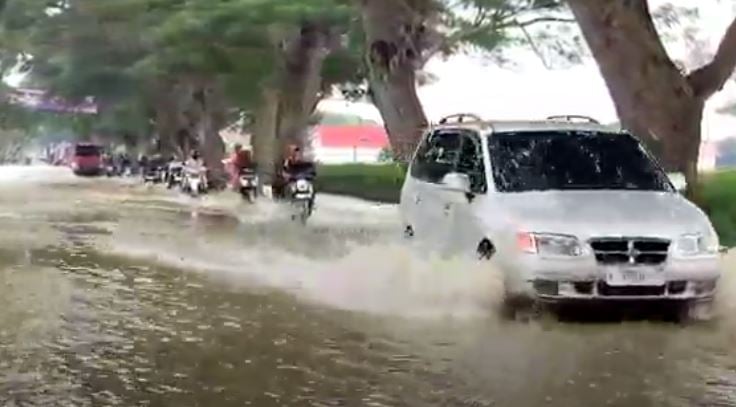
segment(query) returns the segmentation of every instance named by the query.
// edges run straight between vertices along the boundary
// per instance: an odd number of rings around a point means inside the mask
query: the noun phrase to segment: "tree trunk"
[[[615,1],[603,0],[567,0],[570,6],[598,65],[615,105],[623,126],[650,145],[666,170],[684,172],[690,186],[695,187],[697,179],[697,163],[701,138],[701,123],[705,101],[730,75],[736,62],[736,28],[730,28],[713,62],[687,76],[679,70],[668,56],[655,29],[646,0]]]
[[[181,125],[180,113],[175,102],[176,98],[173,86],[163,81],[155,85],[154,103],[155,115],[155,131],[159,139],[159,152],[166,157],[176,155],[180,158],[184,158],[185,153],[181,148],[177,140]]]
[[[360,0],[363,27],[366,35],[366,61],[369,71],[370,94],[382,117],[389,136],[392,149],[395,158],[402,161],[408,161],[429,123],[417,94],[416,71],[420,66],[422,58],[421,51],[412,40],[412,34],[418,30],[424,30],[423,23],[416,21],[416,17],[404,2],[392,0]]]
[[[199,102],[201,105],[201,113],[199,135],[199,139],[203,159],[208,169],[210,186],[219,189],[226,187],[228,177],[226,170],[222,161],[225,155],[225,145],[220,135],[220,131],[225,125],[223,96],[217,84],[210,84],[200,89]]]
[[[275,178],[277,163],[276,158],[279,154],[277,146],[278,142],[276,137],[279,105],[279,92],[270,88],[266,88],[263,92],[263,99],[255,120],[255,129],[252,142],[254,159],[257,165],[260,180],[263,185],[273,185]]]
[[[303,24],[299,34],[287,47],[284,57],[284,74],[281,82],[278,133],[281,149],[278,151],[283,151],[283,146],[293,143],[305,149],[309,146],[308,135],[305,131],[322,95],[322,70],[323,64],[335,41],[336,35],[327,27],[307,22]]]

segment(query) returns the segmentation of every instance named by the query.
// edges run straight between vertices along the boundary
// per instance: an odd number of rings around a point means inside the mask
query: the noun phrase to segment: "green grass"
[[[375,201],[389,203],[398,203],[405,171],[401,166],[390,164],[373,165],[359,164],[348,164],[344,165],[324,165],[319,168],[316,182],[318,191],[355,197]],[[699,195],[698,203],[710,217],[720,237],[722,245],[732,247],[736,246],[736,169],[703,175]]]

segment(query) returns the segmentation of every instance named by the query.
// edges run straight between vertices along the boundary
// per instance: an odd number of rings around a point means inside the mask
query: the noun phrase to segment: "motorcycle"
[[[206,168],[196,169],[189,168],[184,170],[183,181],[182,179],[181,188],[182,192],[189,193],[192,197],[196,197],[207,191]]]
[[[109,163],[104,165],[104,171],[107,177],[112,177],[117,175],[116,169],[114,165]]]
[[[287,185],[288,196],[290,200],[290,204],[294,211],[292,216],[292,220],[298,219],[302,224],[306,224],[308,217],[312,216],[315,196],[314,186],[310,177],[297,176]]]
[[[150,166],[147,168],[145,168],[143,177],[144,183],[148,183],[157,184],[162,182],[163,178],[164,168],[160,166]]]
[[[241,169],[239,176],[239,191],[243,198],[247,200],[251,203],[254,203],[256,199],[259,180],[257,175],[255,171],[251,169]]]
[[[171,161],[165,169],[164,180],[166,184],[167,189],[171,189],[176,186],[180,186],[182,184],[183,176],[183,165],[181,162]]]

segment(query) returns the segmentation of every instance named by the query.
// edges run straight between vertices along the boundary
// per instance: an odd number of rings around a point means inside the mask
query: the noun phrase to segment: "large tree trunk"
[[[361,0],[360,4],[364,31],[366,35],[367,49],[366,62],[369,68],[369,77],[370,95],[381,114],[388,132],[393,153],[397,160],[408,161],[428,124],[427,118],[417,94],[416,73],[422,62],[421,50],[414,41],[416,32],[422,32],[425,28],[403,1],[389,0]]]
[[[191,147],[198,149],[208,170],[209,180],[211,186],[218,189],[224,187],[227,181],[227,174],[223,162],[225,151],[224,143],[219,133],[225,125],[225,114],[224,95],[217,82],[212,79],[193,76],[181,78],[176,90],[178,109],[181,114],[181,123],[177,132],[176,141],[187,154]]]
[[[175,114],[170,107],[163,103],[156,103],[155,108],[155,131],[159,140],[159,152],[166,157],[173,155],[181,156],[182,152],[178,149],[175,141],[175,137],[177,130],[177,124],[174,118]]]
[[[225,110],[222,93],[217,84],[211,83],[201,88],[196,98],[201,106],[201,115],[199,127],[199,141],[204,162],[208,169],[210,185],[218,189],[226,187],[228,176],[222,160],[224,159],[225,151],[225,146],[220,134],[220,130],[226,125],[225,114]]]
[[[255,129],[252,142],[254,157],[262,185],[273,185],[276,173],[278,150],[278,141],[276,136],[277,128],[279,105],[279,92],[270,88],[266,88],[263,92],[261,107],[257,113],[255,121]]]
[[[155,128],[159,141],[159,151],[153,151],[160,153],[166,157],[173,155],[177,155],[180,159],[184,159],[188,153],[187,144],[182,136],[188,126],[185,122],[183,113],[180,104],[182,98],[180,86],[170,81],[161,79],[153,85],[154,91],[153,95],[155,114]]]
[[[594,56],[614,102],[623,126],[649,144],[667,170],[683,172],[693,187],[697,180],[697,163],[701,138],[701,123],[705,100],[723,85],[736,63],[736,55],[733,50],[736,46],[736,31],[732,25],[723,42],[730,42],[730,47],[722,45],[719,55],[712,63],[688,76],[684,75],[674,64],[667,54],[655,29],[646,0],[617,1],[601,0],[567,0]],[[709,75],[700,73],[716,63],[719,69],[710,69]]]
[[[281,80],[280,103],[278,125],[278,135],[281,147],[287,144],[295,144],[303,148],[309,147],[309,142],[306,131],[310,120],[322,95],[322,69],[325,59],[336,41],[337,35],[331,32],[330,28],[318,24],[304,23],[298,36],[290,43],[285,51],[284,74]]]

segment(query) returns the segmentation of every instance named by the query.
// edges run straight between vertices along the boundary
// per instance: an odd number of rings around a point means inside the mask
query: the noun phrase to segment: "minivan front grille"
[[[670,245],[670,241],[665,239],[647,238],[627,238],[600,238],[592,239],[590,243],[598,263],[607,265],[620,264],[625,263],[635,265],[658,265],[663,263],[667,260],[668,250]]]
[[[661,296],[665,294],[665,286],[622,286],[624,287],[611,286],[603,281],[597,283],[598,294],[602,296]]]

